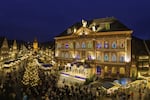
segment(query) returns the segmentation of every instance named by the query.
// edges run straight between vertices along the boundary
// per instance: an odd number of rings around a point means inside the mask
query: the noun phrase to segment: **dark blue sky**
[[[28,41],[32,41],[35,37],[37,37],[39,41],[46,41],[50,40],[55,36],[62,32],[71,25],[77,22],[81,21],[81,19],[90,20],[95,18],[99,18],[108,17],[114,16],[127,26],[134,31],[133,35],[139,37],[143,39],[150,39],[150,0],[1,0],[0,3],[0,36],[5,36],[9,38],[10,39],[20,39]]]

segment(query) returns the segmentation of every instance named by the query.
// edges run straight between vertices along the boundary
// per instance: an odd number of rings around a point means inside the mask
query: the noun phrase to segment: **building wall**
[[[56,39],[56,43],[55,56],[60,62],[64,64],[65,63],[72,62],[75,60],[83,60],[90,63],[90,64],[94,64],[94,72],[92,73],[97,73],[96,71],[96,67],[100,65],[101,69],[102,72],[104,74],[99,76],[108,77],[122,77],[129,76],[130,63],[131,59],[131,35],[127,33],[122,34],[122,32],[118,33],[117,35],[112,34],[112,32],[108,33],[107,32],[107,36],[103,35],[98,35],[92,36],[94,35],[88,35],[85,37],[75,37],[73,36],[69,38],[65,38],[61,39],[62,38]]]
[[[98,74],[98,76],[106,78],[107,77],[114,78],[121,77],[125,77],[129,76],[130,72],[129,70],[131,65],[131,38],[132,30],[126,29],[123,25],[118,23],[117,21],[112,18],[106,18],[102,19],[94,20],[92,24],[87,25],[87,21],[83,20],[82,21],[82,25],[81,27],[77,29],[74,27],[72,27],[74,31],[66,33],[66,35],[63,35],[59,37],[55,37],[55,56],[59,63],[60,61],[60,65],[64,65],[69,62],[78,61],[79,61],[90,64],[90,67],[91,65],[93,71],[91,72],[94,74]],[[104,30],[106,31],[101,31]]]

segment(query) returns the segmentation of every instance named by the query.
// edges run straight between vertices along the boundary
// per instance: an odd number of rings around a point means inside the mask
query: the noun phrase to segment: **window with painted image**
[[[92,41],[89,41],[88,44],[88,48],[93,48],[93,44]]]
[[[115,40],[113,43],[112,41],[112,47],[113,49],[117,48],[117,44]]]
[[[80,43],[78,42],[77,41],[75,47],[78,48],[80,48]]]
[[[88,55],[88,60],[92,60],[92,59],[91,55]]]
[[[116,54],[114,52],[112,55],[112,62],[116,62],[117,60]]]
[[[105,49],[109,48],[109,44],[108,41],[105,41],[104,44],[104,48],[107,48]]]
[[[125,48],[125,42],[126,41],[122,40],[120,42],[120,48]]]
[[[125,62],[125,58],[124,55],[121,55],[120,58],[120,62]]]
[[[105,62],[109,61],[109,58],[108,53],[105,53],[104,56],[104,60]]]
[[[67,49],[69,48],[69,44],[67,42],[65,45],[66,50]]]
[[[83,49],[86,48],[86,43],[84,42],[82,42],[82,47]]]
[[[97,60],[101,61],[99,60],[101,60],[101,56],[99,55],[97,55]]]
[[[67,51],[65,54],[65,58],[69,58],[69,55]]]
[[[102,45],[99,41],[96,45],[97,50],[98,49],[102,48]]]
[[[77,53],[75,58],[77,59],[80,59],[80,55],[78,54]]]

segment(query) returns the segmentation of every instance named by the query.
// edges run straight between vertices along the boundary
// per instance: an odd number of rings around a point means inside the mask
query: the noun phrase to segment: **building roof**
[[[40,42],[39,47],[45,50],[47,48],[53,50],[55,50],[55,42],[53,41],[49,41],[45,42],[41,43]]]
[[[92,26],[94,25],[95,26],[96,32],[102,32],[117,31],[126,31],[130,30],[130,29],[120,22],[120,21],[113,17],[109,17],[107,18],[103,18],[95,19],[88,21],[87,20],[87,25],[86,27],[92,30]],[[74,24],[67,29],[59,35],[56,37],[66,36],[71,35],[74,31],[75,28],[77,30],[83,26],[81,22],[78,22]],[[107,24],[109,29],[105,28],[107,27]]]
[[[18,50],[19,49],[20,49],[22,45],[25,45],[27,48],[27,43],[24,41],[20,40],[16,40]],[[9,49],[10,48],[13,47],[14,40],[7,40],[8,44]],[[6,37],[0,37],[0,49],[2,46],[3,42]]]
[[[101,85],[105,88],[108,89],[114,86],[115,85],[110,82],[105,82]]]
[[[132,37],[132,55],[136,55],[139,56],[144,55],[148,55],[148,53],[145,46],[144,42],[145,41],[136,37]],[[149,45],[150,45],[150,44],[149,43]]]

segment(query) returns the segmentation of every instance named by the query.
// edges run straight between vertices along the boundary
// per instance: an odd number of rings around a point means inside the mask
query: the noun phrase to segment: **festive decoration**
[[[31,87],[39,85],[38,84],[40,79],[38,75],[38,66],[36,64],[35,60],[32,60],[32,61],[28,63],[26,68],[24,74],[22,82],[24,85],[31,86]]]

